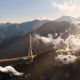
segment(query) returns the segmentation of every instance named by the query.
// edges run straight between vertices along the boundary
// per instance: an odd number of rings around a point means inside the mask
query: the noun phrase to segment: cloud
[[[63,64],[67,64],[74,63],[76,61],[77,57],[75,55],[71,55],[67,54],[69,55],[59,54],[56,58],[55,56],[55,60],[58,61],[62,62]]]
[[[77,54],[80,50],[80,34],[73,35],[69,35],[65,40],[60,36],[59,36],[56,38],[55,38],[50,34],[48,34],[48,37],[37,35],[39,34],[35,34],[35,39],[41,40],[44,44],[52,44],[54,49],[60,50],[61,49],[65,49],[63,50],[70,51],[72,53]]]
[[[45,44],[49,44],[53,42],[53,38],[51,34],[48,34],[48,37],[41,36],[37,34],[33,35],[35,36],[35,39],[39,39],[40,40]]]
[[[65,39],[64,39],[60,36],[59,36],[56,38],[52,37],[55,36],[59,35],[56,33],[55,33],[55,35],[48,34],[48,36],[47,37],[38,35],[39,34],[35,34],[35,39],[41,40],[44,44],[49,45],[47,44],[51,45],[49,44],[53,45],[53,48],[57,50],[56,51],[57,57],[56,55],[55,60],[64,63],[62,64],[67,64],[74,63],[80,56],[80,54],[78,54],[80,51],[80,34],[70,35]]]
[[[19,72],[12,67],[13,66],[8,66],[4,67],[0,66],[0,72],[7,73],[11,73],[12,75],[19,76],[23,76],[25,74],[20,72]]]
[[[66,0],[62,3],[55,3],[57,2],[53,3],[52,2],[52,6],[58,9],[61,15],[62,14],[63,15],[76,17],[80,16],[80,4],[79,6],[80,2],[79,0]]]

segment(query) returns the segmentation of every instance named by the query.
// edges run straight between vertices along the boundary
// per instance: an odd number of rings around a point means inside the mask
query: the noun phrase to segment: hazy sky
[[[80,0],[0,0],[0,23],[5,22],[19,22],[31,20],[36,19],[55,19],[63,15],[72,16],[76,17],[80,16]]]

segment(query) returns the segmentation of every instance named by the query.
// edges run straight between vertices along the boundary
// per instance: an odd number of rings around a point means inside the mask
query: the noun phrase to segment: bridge
[[[20,60],[32,60],[33,62],[33,59],[37,56],[33,54],[32,49],[32,43],[31,34],[29,34],[29,39],[30,37],[29,41],[30,39],[29,43],[30,43],[29,49],[28,56],[25,56],[12,58],[0,59],[0,62],[7,62]]]

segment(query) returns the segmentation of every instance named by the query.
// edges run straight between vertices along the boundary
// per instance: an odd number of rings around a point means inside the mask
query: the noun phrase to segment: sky
[[[0,23],[10,22],[14,23],[25,22],[23,21],[28,21],[36,19],[41,19],[39,20],[44,19],[48,19],[53,20],[59,17],[64,15],[67,16],[79,17],[80,15],[80,0],[0,0]]]

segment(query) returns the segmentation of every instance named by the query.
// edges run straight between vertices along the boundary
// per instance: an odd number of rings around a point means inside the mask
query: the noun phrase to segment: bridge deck
[[[13,58],[5,59],[0,59],[0,62],[6,62],[19,60],[24,60],[33,59],[37,56],[35,55],[31,55],[33,56],[26,56]]]

